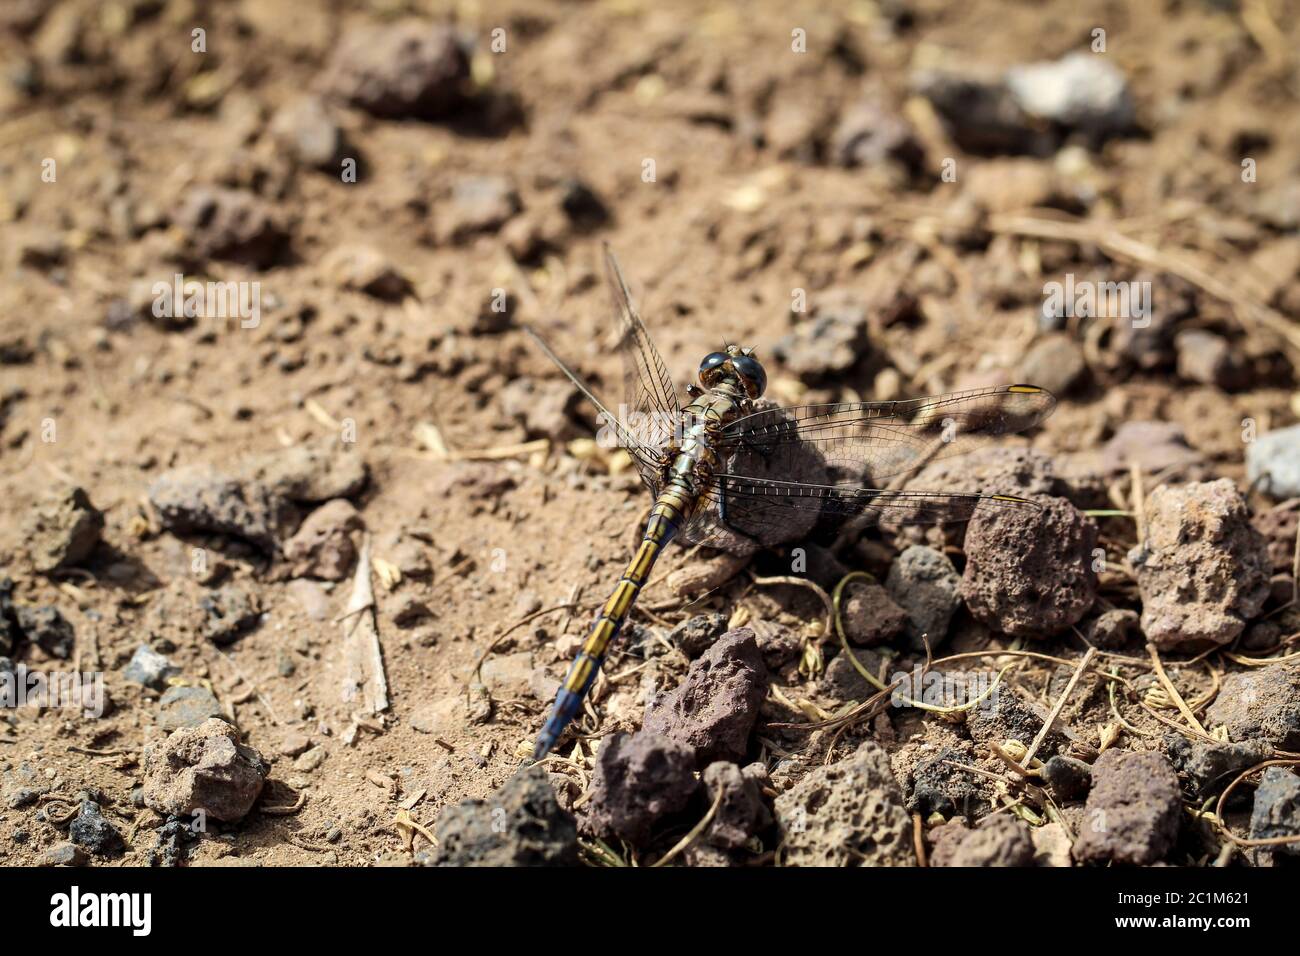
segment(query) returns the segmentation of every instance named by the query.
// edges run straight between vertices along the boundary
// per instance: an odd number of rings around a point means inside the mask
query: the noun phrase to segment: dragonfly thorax
[[[671,446],[665,466],[664,477],[666,481],[677,479],[689,494],[694,495],[705,485],[718,464],[715,446],[723,427],[748,410],[750,406],[738,383],[728,380],[720,383],[698,397],[682,411],[679,440]]]

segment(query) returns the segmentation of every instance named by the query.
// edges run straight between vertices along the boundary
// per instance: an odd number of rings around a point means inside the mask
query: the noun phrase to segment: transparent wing
[[[642,444],[652,449],[661,449],[671,440],[681,422],[681,410],[675,384],[634,306],[619,264],[608,244],[603,245],[607,281],[614,304],[614,318],[619,337],[618,346],[624,369],[624,404],[618,417],[626,430],[637,437]],[[660,475],[658,471],[650,476],[642,469],[642,477],[654,492],[659,490]]]
[[[641,437],[634,433],[598,399],[586,383],[559,358],[540,335],[528,326],[522,326],[524,330],[552,362],[597,409],[603,429],[607,428],[613,437],[615,444],[628,452],[646,484],[657,494],[666,459],[658,445],[647,444]],[[600,434],[600,440],[605,440],[608,434]]]
[[[1056,399],[1047,391],[1032,385],[1008,385],[965,391],[905,401],[808,405],[763,410],[736,420],[723,429],[719,450],[721,459],[738,452],[748,452],[745,458],[762,466],[757,472],[749,468],[731,469],[735,474],[766,478],[781,470],[783,464],[803,455],[802,447],[815,447],[834,478],[829,483],[879,484],[930,461],[970,452],[1004,436],[1034,427],[1051,414]]]
[[[1033,503],[1013,496],[907,491],[873,487],[936,459],[972,451],[1006,435],[1035,426],[1050,414],[1056,403],[1051,394],[1035,386],[1017,385],[981,389],[907,401],[796,406],[763,410],[732,422],[723,430],[718,449],[720,466],[683,536],[689,541],[735,550],[744,546],[742,536],[767,547],[804,538],[820,520],[841,523],[855,517],[867,523],[886,516],[890,525],[963,521],[983,502],[990,507],[1038,507]]]
[[[701,509],[689,527],[692,542],[721,541],[729,529],[768,547],[805,537],[820,520],[844,521],[855,517],[871,522],[887,515],[891,525],[944,523],[968,520],[978,506],[1039,509],[1038,503],[1013,496],[970,493],[935,493],[885,490],[856,487],[786,482],[721,474],[702,498]]]

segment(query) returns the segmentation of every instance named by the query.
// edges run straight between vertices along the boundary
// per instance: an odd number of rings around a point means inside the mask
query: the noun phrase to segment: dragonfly
[[[602,441],[611,440],[627,452],[654,501],[638,548],[591,626],[535,742],[534,760],[542,760],[556,745],[579,712],[608,652],[661,554],[672,540],[691,545],[750,551],[799,540],[822,526],[887,518],[889,525],[967,520],[978,507],[1038,507],[1034,502],[1010,495],[899,490],[894,480],[937,458],[970,451],[1001,437],[1038,426],[1055,409],[1054,395],[1028,383],[988,387],[908,400],[780,406],[763,398],[768,377],[753,348],[729,345],[704,357],[683,407],[678,390],[634,305],[617,259],[606,243],[603,253],[624,380],[624,401],[616,414],[565,364],[533,328],[523,327],[532,340],[599,412]]]

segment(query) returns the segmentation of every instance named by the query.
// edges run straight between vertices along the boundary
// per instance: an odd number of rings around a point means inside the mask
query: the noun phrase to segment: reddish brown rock
[[[890,642],[902,634],[908,623],[908,614],[897,605],[883,586],[874,582],[856,581],[846,586],[841,618],[846,635],[850,642],[859,646],[873,646]]]
[[[1108,750],[1099,757],[1093,766],[1093,785],[1088,797],[1073,854],[1081,862],[1099,863],[1108,862],[1132,865],[1150,865],[1163,859],[1172,847],[1178,831],[1182,806],[1178,777],[1167,759],[1159,753]]]
[[[1039,507],[987,507],[982,504],[970,521],[965,540],[967,562],[960,592],[973,615],[985,624],[1009,635],[1042,639],[1080,621],[1095,601],[1096,577],[1093,567],[1098,532],[1093,521],[1064,499],[1040,495],[1032,499]]]
[[[727,849],[740,849],[772,822],[772,816],[762,793],[762,786],[767,783],[766,768],[760,763],[752,764],[742,769],[734,763],[721,761],[710,764],[705,770],[702,777],[710,805],[719,800],[717,812],[704,835],[705,841],[714,846]]]
[[[633,735],[617,734],[607,739],[600,749],[587,803],[580,824],[583,830],[603,838],[621,838],[635,845],[644,841],[658,821],[685,808],[699,785],[694,773],[695,759],[689,746],[644,730]]]
[[[1034,865],[1035,850],[1028,827],[1009,814],[1004,813],[983,818],[973,829],[957,819],[935,829],[931,834],[934,846],[929,862],[932,867],[1018,867]]]
[[[648,705],[643,727],[646,732],[657,734],[690,747],[699,766],[705,766],[716,759],[742,760],[749,749],[749,736],[766,693],[767,672],[753,632],[748,628],[738,628],[723,635],[702,656],[692,663],[684,680],[673,690],[659,695]]]
[[[1300,511],[1293,507],[1284,508],[1278,507],[1256,514],[1252,519],[1252,524],[1265,537],[1273,571],[1284,573],[1291,571],[1294,558],[1294,549],[1300,527]]]

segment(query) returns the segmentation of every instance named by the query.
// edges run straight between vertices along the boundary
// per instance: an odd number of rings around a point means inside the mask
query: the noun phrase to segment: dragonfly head
[[[727,345],[725,351],[711,353],[704,358],[699,369],[700,382],[709,389],[728,383],[738,386],[750,400],[760,397],[766,389],[767,377],[763,366],[753,355],[753,349]]]

